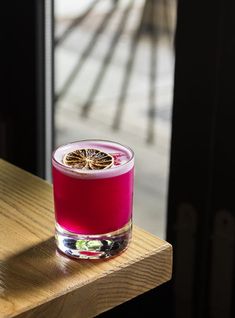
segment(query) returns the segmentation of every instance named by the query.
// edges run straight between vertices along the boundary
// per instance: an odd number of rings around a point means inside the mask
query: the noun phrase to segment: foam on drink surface
[[[110,141],[96,140],[84,140],[71,143],[61,146],[55,150],[53,157],[54,163],[59,169],[64,171],[67,175],[71,173],[74,177],[78,177],[93,178],[101,178],[110,177],[114,176],[119,175],[128,171],[133,167],[134,163],[134,155],[131,149],[125,146],[115,142]],[[113,165],[110,168],[101,170],[95,170],[79,169],[72,167],[68,167],[63,161],[64,157],[69,153],[73,152],[81,149],[95,149],[108,154],[111,155],[114,159]]]

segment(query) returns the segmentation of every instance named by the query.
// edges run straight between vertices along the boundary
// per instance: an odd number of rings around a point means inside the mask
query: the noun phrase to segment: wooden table
[[[171,279],[172,267],[172,248],[170,244],[135,226],[133,230],[133,239],[128,249],[117,257],[107,260],[73,260],[59,254],[55,247],[54,236],[54,222],[52,188],[51,184],[0,159],[0,295],[0,318],[7,317],[55,317],[78,318],[93,317],[141,294]]]

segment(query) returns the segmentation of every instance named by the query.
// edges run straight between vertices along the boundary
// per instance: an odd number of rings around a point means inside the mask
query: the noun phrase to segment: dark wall
[[[233,299],[234,295],[235,243],[235,203],[234,199],[235,179],[235,145],[234,141],[235,131],[235,92],[234,88],[235,54],[235,38],[232,33],[235,28],[235,22],[233,15],[235,8],[235,3],[231,1],[188,1],[178,0],[178,20],[176,36],[176,55],[171,157],[168,205],[168,232],[167,239],[174,245],[174,277],[172,283],[172,302],[176,317],[234,317]]]
[[[4,1],[1,5],[1,9],[0,13],[1,21],[1,38],[2,42],[1,49],[2,53],[1,66],[1,96],[0,119],[0,156],[5,159],[29,171],[42,176],[44,175],[44,110],[45,105],[44,94],[44,1],[32,1],[26,0],[21,2]]]

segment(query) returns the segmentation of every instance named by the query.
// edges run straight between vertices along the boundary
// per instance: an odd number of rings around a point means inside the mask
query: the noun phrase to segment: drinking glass
[[[54,207],[55,211],[55,236],[58,249],[69,256],[77,258],[94,259],[106,258],[117,255],[125,250],[131,241],[132,227],[133,191],[134,183],[134,151],[128,147],[114,141],[90,139],[88,140],[81,140],[60,146],[54,151],[52,156],[53,178]]]

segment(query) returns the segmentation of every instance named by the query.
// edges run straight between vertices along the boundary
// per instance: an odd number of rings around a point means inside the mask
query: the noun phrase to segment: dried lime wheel
[[[78,149],[65,155],[63,159],[63,163],[67,166],[78,169],[95,170],[99,170],[106,169],[110,168],[113,164],[114,163],[114,159],[111,155],[99,150],[95,149]]]

